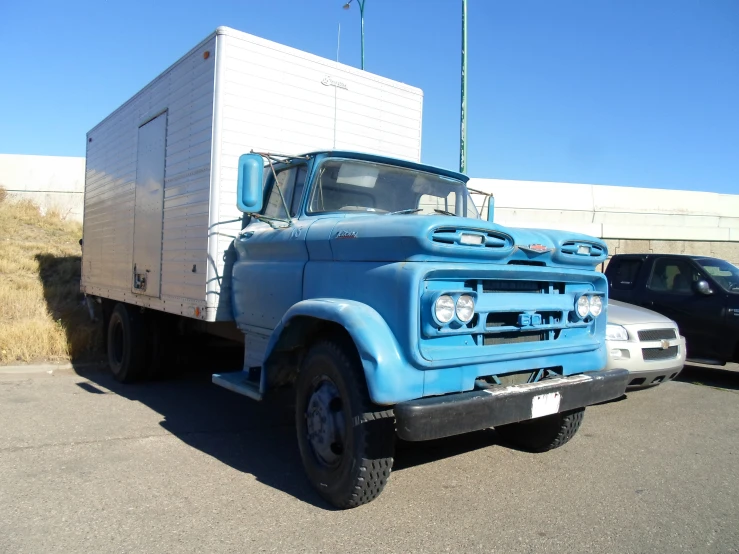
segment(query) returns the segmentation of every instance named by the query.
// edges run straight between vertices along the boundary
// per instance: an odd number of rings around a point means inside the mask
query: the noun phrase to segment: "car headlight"
[[[597,317],[602,312],[603,304],[602,300],[600,296],[591,296],[589,300],[589,309],[590,313],[593,317]]]
[[[579,317],[583,319],[589,315],[590,311],[590,301],[587,295],[582,295],[577,299],[576,306],[576,311]]]
[[[456,305],[456,314],[459,320],[464,323],[468,323],[473,318],[474,314],[475,303],[473,298],[468,295],[463,295],[458,298]]]
[[[454,317],[455,309],[455,304],[453,298],[448,295],[441,295],[436,301],[434,305],[435,316],[440,323],[448,323]]]
[[[628,334],[626,330],[623,326],[614,324],[606,324],[606,339],[614,341],[628,341]]]

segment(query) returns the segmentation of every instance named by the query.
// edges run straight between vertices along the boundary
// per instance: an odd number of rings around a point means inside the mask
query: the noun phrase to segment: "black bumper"
[[[624,394],[630,373],[623,368],[593,372],[513,386],[495,386],[490,389],[466,392],[425,398],[399,403],[394,408],[397,424],[397,434],[402,440],[419,441],[440,438],[531,419],[534,397],[551,393],[559,393],[559,412],[564,412],[620,397]]]

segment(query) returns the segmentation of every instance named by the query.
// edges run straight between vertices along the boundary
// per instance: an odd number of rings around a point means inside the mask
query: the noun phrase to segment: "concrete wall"
[[[519,181],[473,178],[468,185],[472,188],[493,193],[495,197],[495,221],[504,225],[570,230],[606,239],[610,254],[648,252],[712,255],[739,265],[739,195],[689,191],[579,184]],[[473,195],[480,206],[482,197]]]
[[[495,197],[495,221],[504,225],[527,227],[564,229],[596,236],[606,240],[611,254],[647,252],[696,254],[715,256],[739,265],[739,194],[722,194],[702,192],[579,184],[471,178],[469,187],[493,193]],[[0,154],[0,186],[4,186],[13,197],[33,200],[45,209],[57,209],[71,218],[82,220],[85,158]],[[473,195],[479,206],[483,197]]]
[[[57,209],[64,217],[81,221],[83,216],[83,204],[85,159],[78,157],[19,155],[0,154],[0,185],[7,190],[11,198],[32,200],[43,210]]]

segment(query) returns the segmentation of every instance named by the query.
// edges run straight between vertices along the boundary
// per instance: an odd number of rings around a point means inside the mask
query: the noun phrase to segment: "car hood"
[[[668,324],[672,325],[674,322],[668,318],[654,311],[631,304],[609,299],[608,304],[607,319],[608,323],[623,325],[636,324],[657,323]]]

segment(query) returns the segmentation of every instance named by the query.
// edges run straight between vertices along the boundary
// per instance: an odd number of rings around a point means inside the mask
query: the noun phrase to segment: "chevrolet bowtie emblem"
[[[521,249],[535,253],[539,254],[548,252],[552,250],[552,249],[541,244],[532,244],[527,246],[519,246]]]
[[[665,350],[669,348],[669,341],[667,340],[661,340],[661,347],[664,351]]]

